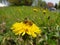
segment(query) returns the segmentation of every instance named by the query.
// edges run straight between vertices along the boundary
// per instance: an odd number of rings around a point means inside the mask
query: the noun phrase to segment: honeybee
[[[33,22],[31,21],[27,18],[25,18],[23,22],[24,23],[30,25],[30,26],[33,25]]]

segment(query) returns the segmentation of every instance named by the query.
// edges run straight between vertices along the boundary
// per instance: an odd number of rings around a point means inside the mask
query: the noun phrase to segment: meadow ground
[[[14,39],[15,43],[16,41],[16,37],[12,32],[10,28],[11,28],[12,24],[16,22],[20,22],[24,20],[25,17],[26,19],[26,17],[30,19],[28,20],[30,20],[36,24],[40,29],[41,27],[42,33],[41,39],[39,38],[37,39],[38,41],[42,39],[44,39],[42,41],[37,44],[38,45],[44,45],[47,43],[49,45],[57,45],[57,42],[59,41],[55,41],[59,39],[59,35],[60,21],[60,13],[55,11],[52,12],[46,9],[45,11],[45,15],[44,13],[44,9],[36,7],[32,7],[22,6],[15,7],[17,6],[12,6],[10,7],[4,7],[0,8],[0,31],[1,29],[0,34],[0,45],[2,45],[4,42],[3,41],[6,36],[6,38],[10,36]],[[15,45],[17,45],[21,44],[18,42],[19,43]],[[43,36],[44,36],[44,37],[43,38]],[[36,42],[37,42],[37,41],[36,40]],[[44,43],[45,43],[45,44],[44,44]]]

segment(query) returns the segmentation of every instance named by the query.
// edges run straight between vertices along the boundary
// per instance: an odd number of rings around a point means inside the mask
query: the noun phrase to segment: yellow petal
[[[32,37],[36,37],[37,35],[34,33],[32,33]]]
[[[23,32],[22,35],[23,37],[25,34],[25,32]]]

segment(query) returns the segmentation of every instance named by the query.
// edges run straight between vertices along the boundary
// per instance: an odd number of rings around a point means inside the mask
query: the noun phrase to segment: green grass
[[[24,20],[24,18],[26,18],[26,17],[29,18],[32,22],[34,22],[35,24],[41,28],[42,31],[42,33],[47,34],[48,36],[47,37],[49,38],[46,40],[45,41],[47,41],[47,42],[49,45],[56,45],[56,40],[55,41],[51,39],[50,39],[53,35],[56,35],[56,28],[55,27],[57,27],[58,24],[60,26],[60,14],[58,12],[51,12],[48,10],[46,11],[46,14],[43,14],[43,9],[42,8],[37,8],[37,7],[27,7],[27,6],[21,6],[21,7],[20,6],[19,7],[16,7],[16,6],[11,6],[11,7],[3,7],[3,8],[0,8],[0,24],[2,24],[4,22],[4,23],[7,23],[5,24],[5,27],[1,28],[1,26],[0,27],[1,29],[0,30],[2,30],[2,29],[5,28],[6,32],[5,33],[4,32],[0,34],[0,41],[2,43],[2,41],[4,37],[7,37],[7,36],[12,36],[14,39],[16,38],[13,33],[11,32],[11,29],[10,29],[13,23],[15,23],[15,22],[20,22]],[[36,8],[38,11],[36,12],[33,11],[33,9],[35,9]],[[42,45],[43,42],[39,43],[39,45],[41,44]],[[49,30],[50,30],[50,33],[49,33]],[[42,35],[42,38],[44,39]],[[46,29],[44,27],[46,27]],[[48,18],[50,18],[48,19]],[[53,42],[51,43],[51,42]],[[51,28],[51,29],[50,29]],[[1,31],[0,31],[1,32]],[[55,32],[54,31],[55,31]],[[58,33],[58,32],[57,33]],[[49,34],[49,35],[48,34]],[[18,45],[18,44],[17,45]]]

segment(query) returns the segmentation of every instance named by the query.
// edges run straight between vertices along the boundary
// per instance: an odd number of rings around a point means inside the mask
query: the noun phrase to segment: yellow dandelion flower
[[[46,12],[46,10],[43,10],[43,12]]]
[[[38,36],[36,35],[41,33],[41,29],[40,31],[39,27],[38,27],[33,23],[32,25],[31,22],[27,21],[26,23],[22,22],[19,23],[17,22],[13,24],[11,30],[12,28],[13,33],[15,33],[15,35],[20,35],[25,36],[23,35],[27,34],[31,36],[34,37]]]
[[[39,10],[37,9],[33,9],[34,12],[37,12]]]
[[[43,13],[46,14],[46,10],[43,10]]]

